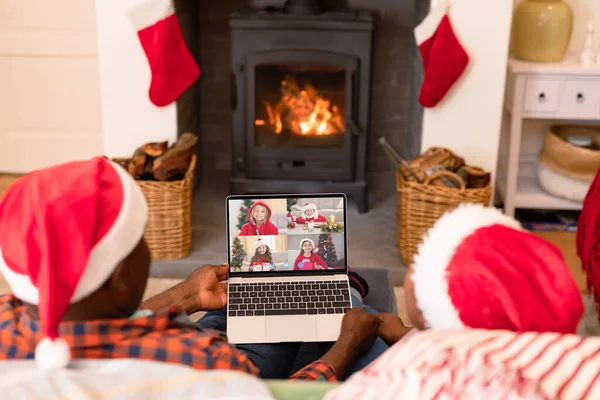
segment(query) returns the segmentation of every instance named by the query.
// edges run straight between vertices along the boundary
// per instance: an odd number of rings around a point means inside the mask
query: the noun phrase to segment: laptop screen
[[[316,271],[328,274],[346,271],[347,242],[346,231],[346,196],[342,194],[301,195],[277,196],[270,195],[258,196],[231,196],[227,198],[228,239],[230,276],[259,276],[297,274],[307,274],[314,275]]]

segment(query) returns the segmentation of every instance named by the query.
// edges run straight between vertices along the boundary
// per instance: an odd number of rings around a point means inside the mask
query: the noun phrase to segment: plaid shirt
[[[177,309],[172,308],[167,311],[150,316],[131,319],[114,319],[73,322],[62,322],[59,328],[59,334],[70,346],[73,358],[88,359],[111,358],[131,358],[152,360],[187,365],[199,370],[221,369],[241,371],[259,376],[259,370],[246,355],[228,343],[225,335],[217,331],[205,329],[196,324],[191,323],[185,314],[181,314]],[[36,345],[43,337],[39,322],[33,319],[26,313],[24,304],[13,295],[2,295],[0,299],[0,359],[33,359]],[[324,380],[336,382],[335,372],[332,366],[322,361],[316,361],[294,374],[290,379],[297,380]]]

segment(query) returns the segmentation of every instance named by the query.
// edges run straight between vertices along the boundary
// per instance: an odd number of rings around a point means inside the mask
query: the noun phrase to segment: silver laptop
[[[229,341],[236,344],[255,343],[337,341],[343,316],[351,307],[347,261],[347,242],[346,219],[347,200],[345,194],[318,194],[314,195],[269,195],[231,196],[227,198],[227,237],[229,252],[228,260],[230,265],[228,285],[227,332]]]

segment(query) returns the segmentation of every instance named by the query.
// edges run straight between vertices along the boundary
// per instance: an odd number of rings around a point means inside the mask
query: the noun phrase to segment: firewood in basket
[[[143,146],[135,150],[134,154],[128,166],[128,171],[135,179],[139,179],[144,173],[144,169],[146,164],[147,158],[147,154],[146,154]]]
[[[184,133],[179,137],[178,141],[161,156],[154,160],[152,171],[154,178],[159,181],[165,181],[170,180],[175,176],[188,169],[192,158],[196,151],[196,146],[198,141],[198,137],[191,133]]]
[[[462,177],[465,182],[466,182],[467,188],[483,188],[487,187],[490,183],[491,179],[491,174],[478,167],[463,165],[457,172],[458,175]]]
[[[465,164],[465,160],[459,157],[449,150],[444,148],[436,148],[431,151],[425,155],[424,159],[420,162],[423,169],[436,165],[441,165],[449,171],[453,172]]]
[[[460,176],[456,177],[446,176],[448,175],[443,175],[431,181],[432,184],[440,186],[445,186],[451,188],[460,188],[460,183],[458,180]],[[445,171],[449,171],[442,165],[438,164],[425,169],[425,176],[431,176],[438,172]]]
[[[131,160],[130,158],[115,158],[111,160],[116,163],[128,171],[128,167]],[[109,158],[105,157],[103,158],[107,159]]]
[[[145,154],[151,157],[156,157],[154,158],[161,156],[167,151],[168,147],[168,141],[163,141],[165,142],[158,142],[148,143],[143,146],[142,146],[144,150]]]
[[[153,167],[156,157],[151,156],[147,155],[143,173],[141,177],[139,178],[142,180],[154,180],[153,173]]]

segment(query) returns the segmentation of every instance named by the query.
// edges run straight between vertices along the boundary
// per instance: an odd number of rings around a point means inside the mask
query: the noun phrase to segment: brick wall
[[[376,29],[374,34],[371,115],[371,142],[369,158],[369,178],[372,184],[371,197],[378,199],[394,192],[393,168],[374,140],[383,135],[406,159],[416,155],[420,147],[422,110],[417,101],[418,90],[422,79],[420,58],[413,37],[413,27],[419,22],[427,8],[428,0],[322,0],[323,5],[331,10],[347,7],[371,10],[376,14]],[[194,130],[200,133],[202,168],[205,175],[228,170],[230,166],[231,127],[230,40],[228,21],[229,15],[238,8],[250,5],[250,0],[214,0],[190,1],[180,0],[176,4],[185,35],[202,68],[202,76],[197,84],[179,101],[179,131]],[[193,24],[195,14],[197,23]]]

